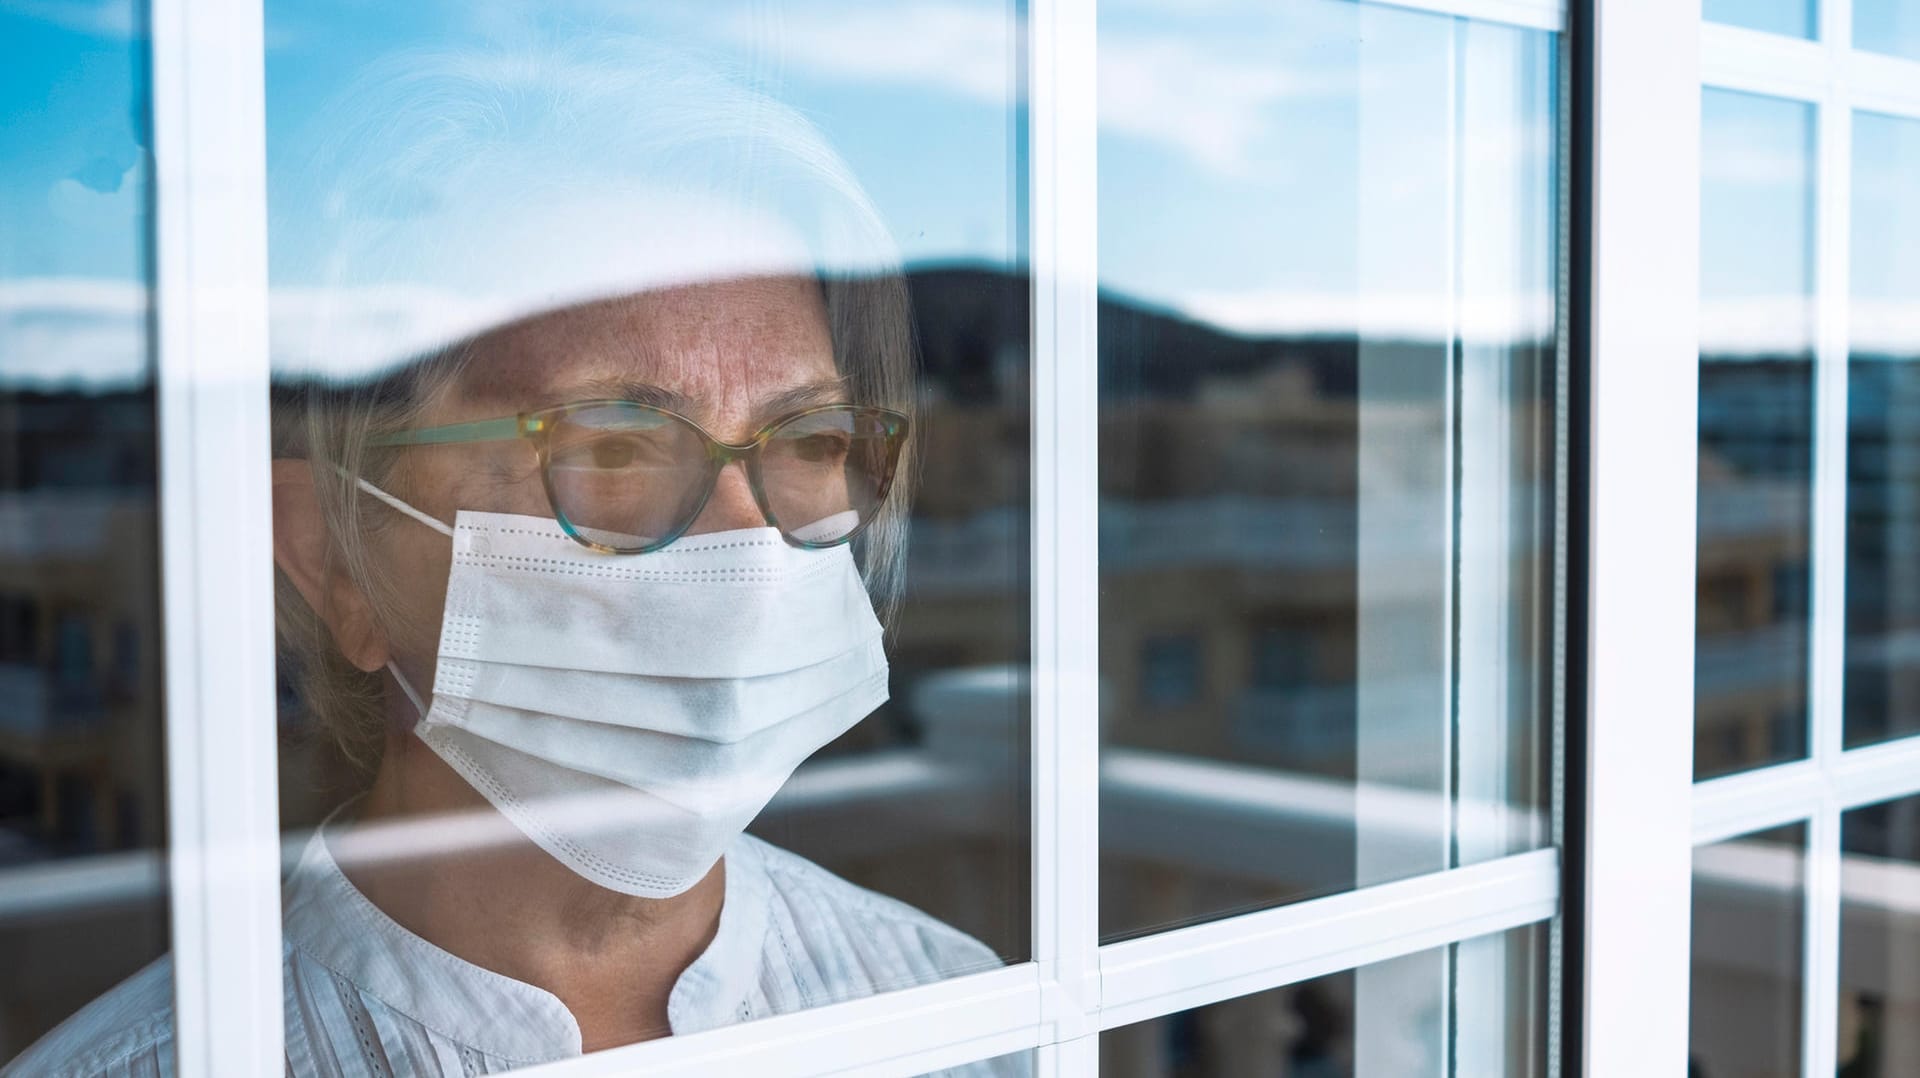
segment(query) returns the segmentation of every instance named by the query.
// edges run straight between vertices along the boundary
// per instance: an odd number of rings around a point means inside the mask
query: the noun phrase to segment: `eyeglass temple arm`
[[[520,438],[530,428],[523,416],[513,416],[393,432],[373,437],[366,444],[372,447],[412,446],[462,443]]]

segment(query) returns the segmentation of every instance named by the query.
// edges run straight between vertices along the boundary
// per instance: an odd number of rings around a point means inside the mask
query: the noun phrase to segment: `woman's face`
[[[768,421],[801,408],[847,400],[836,365],[820,289],[812,279],[781,277],[705,283],[618,298],[543,314],[494,331],[478,339],[459,381],[417,420],[421,427],[497,417],[575,401],[614,398],[654,401],[692,419],[721,441],[745,443]],[[459,509],[552,517],[533,442],[520,440],[405,448],[388,483],[391,492],[438,519],[452,524]],[[385,626],[391,656],[414,685],[431,685],[451,550],[447,536],[398,518],[374,538],[373,556],[390,568],[401,615]],[[727,466],[688,535],[766,525],[741,465]]]

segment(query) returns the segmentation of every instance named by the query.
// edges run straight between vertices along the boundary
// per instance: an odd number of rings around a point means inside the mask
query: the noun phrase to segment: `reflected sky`
[[[143,214],[148,172],[144,72],[135,69],[144,50],[129,47],[134,28],[130,3],[97,5],[11,4],[0,8],[0,114],[8,118],[0,127],[0,279],[73,278],[136,281],[144,274],[138,226]]]
[[[1920,60],[1920,0],[1853,0],[1853,43],[1856,48]]]
[[[1474,208],[1453,205],[1451,186],[1462,175],[1552,177],[1552,35],[1375,6],[1316,0],[1302,3],[1102,8],[1100,30],[1100,259],[1103,282],[1112,290],[1242,332],[1396,336],[1430,339],[1444,334],[1456,307],[1446,291],[1453,258],[1517,256],[1495,241],[1464,257],[1447,238],[1448,215]],[[1520,252],[1549,251],[1552,237],[1542,235],[1519,245]],[[1532,281],[1508,264],[1492,275]],[[1467,164],[1457,171],[1447,165],[1464,152]]]
[[[1814,109],[1808,104],[1709,88],[1702,95],[1701,287],[1703,347],[1710,351],[1717,346],[1733,352],[1796,352],[1811,348],[1813,332]]]
[[[848,161],[876,201],[909,261],[963,257],[1007,262],[1017,234],[1010,217],[1016,44],[1006,3],[974,2],[881,6],[847,1],[786,7],[734,0],[698,4],[597,2],[473,4],[441,1],[351,9],[268,0],[269,180],[274,207],[272,276],[276,285],[318,283],[315,269],[330,238],[302,225],[302,165],[335,124],[325,107],[359,71],[413,49],[424,59],[500,55],[551,44],[638,37],[660,51],[686,56],[801,109]]]
[[[1382,178],[1355,150],[1362,124],[1408,129],[1407,115],[1432,103],[1382,86],[1422,84],[1421,72],[1445,61],[1448,18],[1328,0],[1278,5],[1221,0],[1196,8],[1118,0],[1101,9],[1102,203],[1144,210],[1105,213],[1100,221],[1104,282],[1115,291],[1243,331],[1284,331],[1326,309],[1325,296],[1352,295],[1365,249],[1351,233],[1355,199],[1368,198],[1369,233],[1385,237],[1421,230],[1431,201],[1392,184],[1436,182],[1443,169]],[[907,262],[1014,262],[1021,251],[1017,12],[1010,3],[943,0],[876,5],[847,0],[789,8],[737,0],[698,4],[650,2],[347,4],[322,8],[274,0],[267,7],[272,276],[276,288],[314,285],[327,240],[300,187],[300,158],[327,133],[322,108],[362,66],[404,49],[484,52],[517,42],[627,32],[705,57],[796,106],[825,132],[870,192]],[[137,74],[126,60],[137,25],[131,3],[13,2],[0,11],[0,90],[10,122],[0,129],[0,339],[9,380],[111,383],[139,375],[138,307],[128,296],[143,271],[134,229],[145,202],[147,170]],[[1774,201],[1796,196],[1805,179],[1805,145],[1763,122],[1750,126],[1729,109],[1721,128],[1740,150],[1718,158],[1742,173],[1734,200]],[[1800,294],[1805,282],[1774,277],[1779,230],[1728,228],[1705,245],[1706,279],[1745,297]],[[1375,303],[1319,316],[1337,323],[1410,316],[1424,267],[1376,258],[1365,279]],[[1548,154],[1554,118],[1535,109],[1469,152]],[[90,330],[56,355],[33,354],[25,309],[62,311],[61,324]],[[1192,234],[1237,234],[1247,239],[1204,259],[1160,257]],[[1920,285],[1896,274],[1877,289],[1855,272],[1862,296],[1913,297]],[[1444,152],[1445,130],[1433,132],[1433,147],[1408,152]]]
[[[1767,32],[1802,38],[1812,38],[1815,34],[1817,14],[1816,0],[1703,0],[1703,17],[1707,20]]]
[[[1920,121],[1857,112],[1854,122],[1853,215],[1851,277],[1857,352],[1920,355]]]

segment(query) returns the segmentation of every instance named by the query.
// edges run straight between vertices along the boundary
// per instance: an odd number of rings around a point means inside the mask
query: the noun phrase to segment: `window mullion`
[[[1841,903],[1839,813],[1831,799],[1825,798],[1809,823],[1806,880],[1803,899],[1805,925],[1802,955],[1805,971],[1802,992],[1802,1074],[1834,1074],[1837,1064],[1837,1035],[1840,914]]]
[[[1448,944],[1535,923],[1551,916],[1559,904],[1559,852],[1546,848],[1477,865],[1374,886],[1108,945],[1103,951],[1104,1003],[1099,1025],[1111,1028],[1216,1003],[1236,996],[1425,953]]]
[[[1829,89],[1819,107],[1817,139],[1815,270],[1817,344],[1815,378],[1811,556],[1812,598],[1810,702],[1812,756],[1823,768],[1833,766],[1842,751],[1843,672],[1845,633],[1849,308],[1849,180],[1851,168],[1851,111],[1839,80],[1829,80]],[[1843,63],[1845,54],[1838,45],[1830,45],[1835,66]],[[1828,33],[1843,20],[1836,14],[1828,15]],[[1828,4],[1829,11],[1845,5]]]
[[[1831,1074],[1837,1065],[1837,1017],[1841,891],[1839,806],[1832,796],[1831,770],[1844,752],[1844,682],[1847,501],[1851,111],[1844,74],[1851,51],[1851,0],[1829,0],[1820,11],[1826,91],[1818,104],[1815,191],[1815,250],[1816,342],[1814,392],[1809,713],[1811,758],[1824,779],[1817,808],[1809,824],[1802,1003],[1802,1049],[1805,1074]]]
[[[279,870],[269,481],[263,11],[249,0],[154,0],[152,7],[152,96],[155,167],[156,378],[159,404],[160,510],[166,666],[167,762],[176,1067],[181,1074],[260,1075],[284,1070],[281,1011]]]
[[[1095,4],[1090,0],[1033,0],[1029,17],[1029,162],[1033,305],[1032,592],[1033,944],[1043,979],[1058,989],[1044,993],[1043,1041],[1085,1039],[1074,1051],[1042,1055],[1044,1074],[1054,1060],[1072,1074],[1097,1052],[1097,1038],[1086,1036],[1099,1005],[1098,950],[1098,657],[1099,613],[1096,313],[1097,309]]]
[[[1695,584],[1699,260],[1701,12],[1698,0],[1653,4],[1592,3],[1590,39],[1579,46],[1591,52],[1589,304],[1580,332],[1590,373],[1587,527],[1585,748],[1584,873],[1581,1052],[1584,1074],[1681,1074],[1687,1058],[1691,795],[1694,625],[1690,602]]]

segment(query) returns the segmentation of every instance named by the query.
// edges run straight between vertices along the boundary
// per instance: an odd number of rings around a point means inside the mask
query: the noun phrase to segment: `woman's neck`
[[[683,894],[667,899],[638,898],[599,887],[574,873],[530,841],[416,737],[391,733],[379,771],[353,822],[329,836],[330,848],[351,882],[398,924],[472,964],[550,991],[573,1011],[586,1051],[667,1034],[666,1003],[676,979],[713,941],[725,889],[722,864]]]

